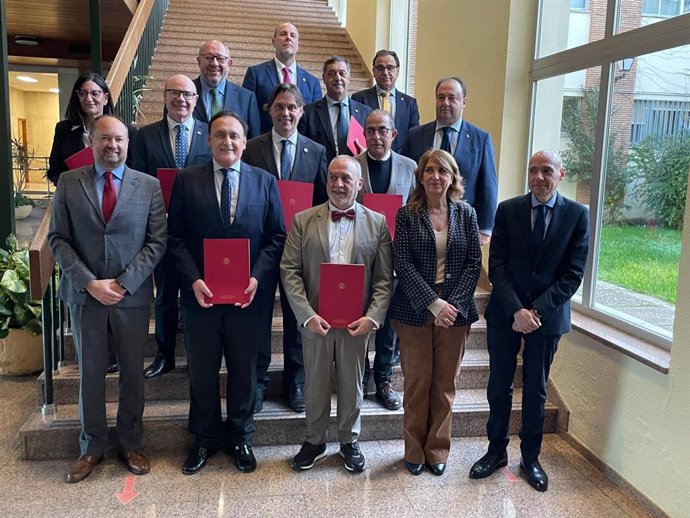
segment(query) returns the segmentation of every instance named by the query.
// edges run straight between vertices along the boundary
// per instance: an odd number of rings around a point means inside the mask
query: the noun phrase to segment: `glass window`
[[[621,33],[637,28],[655,23],[690,12],[690,0],[643,0],[642,5],[638,2],[621,2],[618,23],[618,32]]]
[[[592,41],[600,39],[604,36],[604,23],[606,16],[606,2],[596,2],[591,5],[589,1],[583,0],[550,0],[541,2],[537,45],[537,56],[542,57],[554,54],[558,52],[580,46]]]
[[[587,9],[589,4],[588,0],[570,0],[570,5],[571,9]]]

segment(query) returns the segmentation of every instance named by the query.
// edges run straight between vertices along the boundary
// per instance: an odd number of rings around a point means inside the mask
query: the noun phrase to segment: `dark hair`
[[[74,126],[78,125],[85,126],[86,122],[82,111],[78,93],[84,83],[88,81],[91,81],[97,84],[108,98],[103,110],[103,115],[113,115],[115,112],[111,92],[104,79],[98,74],[89,72],[81,75],[76,81],[73,87],[65,114],[66,119],[70,121]]]
[[[338,55],[333,55],[326,59],[323,65],[322,72],[325,74],[327,67],[332,64],[339,62],[345,63],[349,75],[351,71],[351,67],[349,61],[345,57]]]
[[[397,67],[401,66],[400,65],[400,62],[397,54],[395,51],[384,49],[377,51],[375,55],[372,63],[372,67],[376,66],[376,61],[379,57],[390,56],[394,58]]]
[[[375,109],[366,116],[364,123],[364,128],[366,129],[368,122],[369,118],[373,116],[385,116],[390,126],[391,131],[396,129],[394,118],[388,111],[380,109]]]
[[[459,84],[461,88],[463,93],[463,97],[467,97],[467,89],[464,80],[459,77],[455,76],[450,76],[439,79],[436,84],[435,91],[436,92],[441,84],[447,81],[454,81]]]
[[[453,177],[451,184],[448,189],[446,194],[446,198],[449,203],[459,202],[462,198],[464,193],[463,179],[460,174],[458,166],[453,156],[448,152],[438,149],[431,149],[423,154],[415,171],[416,187],[409,199],[408,203],[413,210],[420,211],[426,204],[426,194],[425,189],[422,183],[423,178],[423,174],[429,160],[434,159],[444,168],[450,171]]]
[[[271,93],[266,103],[262,107],[264,111],[269,111],[277,96],[286,93],[290,93],[294,95],[296,103],[299,107],[304,106],[304,100],[301,93],[299,89],[296,85],[288,83],[281,83],[274,88]]]
[[[218,119],[224,117],[229,117],[233,118],[238,121],[241,125],[243,129],[244,135],[242,135],[246,137],[248,132],[248,126],[246,122],[237,114],[231,111],[221,111],[214,115],[210,120],[208,125],[209,135],[211,132],[211,128],[214,122]]]

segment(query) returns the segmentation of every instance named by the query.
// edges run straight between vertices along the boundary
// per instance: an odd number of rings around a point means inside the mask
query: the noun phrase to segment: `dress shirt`
[[[396,89],[394,88],[388,91],[388,99],[390,104],[391,110],[391,115],[395,121],[396,105]],[[383,103],[382,94],[387,91],[376,85],[376,89],[379,108],[383,110]]]
[[[457,121],[448,127],[452,128],[449,135],[451,150],[451,154],[454,155],[457,147],[460,130],[462,126],[462,118]],[[433,149],[440,149],[443,137],[443,131],[439,131],[446,126],[439,124],[441,123],[436,122],[435,132],[433,144]]]
[[[169,131],[169,138],[173,152],[173,156],[176,156],[176,141],[178,130],[179,132],[178,124],[184,125],[187,129],[186,135],[187,145],[187,155],[191,147],[191,143],[194,126],[194,120],[192,116],[188,117],[188,119],[180,123],[179,123],[174,120],[168,115],[167,120]]]
[[[558,194],[556,190],[551,198],[545,203],[543,205],[549,207],[545,214],[545,234],[548,230],[548,228],[552,218],[553,212],[557,197]],[[531,210],[531,228],[533,229],[535,224],[538,212],[537,210]],[[542,204],[532,193],[531,196],[531,206],[532,208]]]
[[[340,111],[339,103],[343,103],[345,105],[345,109],[344,113],[346,114],[348,128],[349,126],[350,113],[349,104],[349,96],[347,96],[340,101],[335,101],[326,95],[326,99],[328,106],[332,132],[336,149],[336,154],[340,155],[340,150],[338,149],[337,126],[338,119]]]
[[[279,83],[283,83],[283,68],[287,68],[290,70],[290,74],[291,84],[297,85],[297,68],[296,61],[291,65],[287,67],[281,62],[276,58],[274,56],[274,62],[276,66],[277,74],[278,72]]]
[[[328,229],[329,235],[329,254],[331,263],[340,264],[350,264],[354,242],[354,220],[342,217],[339,221],[335,222],[329,217],[329,225]],[[330,216],[330,211],[341,211],[329,201],[328,203]],[[343,210],[355,209],[355,204]]]
[[[239,189],[239,172],[241,165],[241,160],[238,161],[226,168],[230,171],[231,199],[230,221],[231,225],[235,217],[238,199]],[[220,170],[225,168],[219,164],[218,164],[214,158],[213,164],[215,188],[216,192],[219,210],[220,210],[222,184],[224,176],[224,173]]]
[[[82,141],[83,143],[85,148],[90,147],[89,134],[88,128],[87,128],[83,126],[76,125],[72,126],[71,131],[73,131],[78,128],[82,127]]]
[[[281,158],[283,146],[282,140],[286,139],[276,132],[273,127],[271,131],[272,137],[274,158],[275,158],[277,167],[280,171],[279,178],[283,179],[284,174],[282,170],[280,170],[281,162]],[[290,155],[290,170],[291,172],[294,165],[295,154],[296,150],[298,133],[296,130],[291,136],[287,138],[293,145],[288,147]]]
[[[95,186],[99,202],[99,207],[102,206],[103,198],[103,191],[105,183],[104,173],[108,170],[112,171],[112,177],[116,193],[119,197],[119,193],[124,175],[125,166],[124,164],[114,169],[107,169],[103,168],[98,165],[94,164],[94,174]]]
[[[200,96],[207,114],[208,119],[210,120],[212,116],[211,109],[213,98],[211,91],[214,87],[205,81],[203,77],[200,75],[201,92]],[[226,83],[227,79],[223,79],[216,88],[217,88],[218,94],[221,100],[221,106],[224,106],[224,98]]]

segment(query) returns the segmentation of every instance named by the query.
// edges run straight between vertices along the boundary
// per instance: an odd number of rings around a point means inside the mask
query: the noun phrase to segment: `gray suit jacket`
[[[54,196],[51,223],[48,238],[52,254],[63,272],[59,289],[59,297],[68,303],[86,305],[100,305],[86,290],[86,286],[91,280],[113,278],[118,280],[129,293],[117,306],[122,307],[147,306],[153,299],[152,271],[165,253],[167,236],[165,209],[159,183],[155,178],[126,167],[114,211],[108,223],[104,221],[95,184],[93,165],[63,173]]]
[[[401,194],[403,197],[403,205],[407,203],[408,198],[412,195],[416,185],[415,174],[416,163],[412,160],[408,158],[391,151],[392,164],[391,165],[391,180],[386,194]],[[360,191],[357,197],[358,202],[362,201],[364,193],[373,193],[368,168],[367,151],[365,151],[354,158],[361,164],[363,183],[363,187]]]
[[[313,338],[318,336],[303,326],[305,321],[318,312],[320,264],[330,262],[328,230],[329,216],[328,202],[295,215],[285,246],[280,267],[282,281],[291,307],[295,314],[297,322],[303,335]],[[368,209],[360,204],[356,204],[356,210],[354,232],[354,242],[351,260],[351,264],[362,264],[366,266],[364,295],[363,300],[363,314],[380,323],[384,322],[392,292],[392,251],[391,240],[384,216]]]

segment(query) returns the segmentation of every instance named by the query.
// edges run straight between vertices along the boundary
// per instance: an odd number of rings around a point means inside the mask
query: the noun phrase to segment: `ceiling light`
[[[39,81],[38,80],[29,76],[21,75],[19,75],[15,77],[17,80],[28,83],[36,83]]]
[[[26,45],[31,46],[35,46],[39,45],[39,39],[34,36],[16,35],[14,39],[15,44]]]
[[[60,91],[59,88],[49,88],[49,91],[52,93],[59,94]]]

